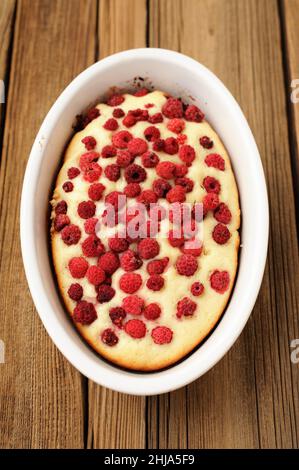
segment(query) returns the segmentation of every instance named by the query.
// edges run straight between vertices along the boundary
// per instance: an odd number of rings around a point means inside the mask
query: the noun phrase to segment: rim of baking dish
[[[101,385],[117,391],[135,395],[151,395],[169,392],[186,385],[203,375],[221,359],[236,341],[249,318],[257,297],[263,276],[267,253],[269,225],[268,197],[262,164],[254,138],[247,122],[238,104],[226,87],[209,69],[193,59],[180,53],[164,49],[142,48],[119,52],[92,65],[76,77],[61,94],[51,108],[44,120],[37,135],[30,154],[24,178],[21,201],[20,220],[21,244],[24,267],[31,294],[40,317],[49,335],[57,347],[73,366],[88,378]],[[256,208],[255,237],[259,240],[252,258],[255,268],[244,292],[238,299],[238,311],[243,314],[235,315],[231,324],[230,335],[219,334],[219,329],[215,329],[207,341],[200,347],[201,357],[196,363],[191,360],[193,353],[179,363],[172,366],[166,370],[141,374],[137,372],[124,370],[103,362],[99,356],[87,354],[85,347],[79,346],[64,329],[58,318],[48,313],[53,310],[41,277],[38,262],[34,224],[35,189],[38,181],[44,151],[40,145],[41,136],[46,143],[51,134],[58,116],[63,110],[65,104],[76,95],[77,90],[83,86],[96,71],[106,69],[120,61],[149,58],[157,58],[157,56],[164,60],[183,65],[187,73],[196,73],[203,80],[212,80],[223,98],[238,117],[243,134],[242,138],[251,149],[252,159],[247,164],[254,165],[256,178],[255,192],[258,196],[259,203]],[[234,295],[233,293],[226,310],[231,304]]]

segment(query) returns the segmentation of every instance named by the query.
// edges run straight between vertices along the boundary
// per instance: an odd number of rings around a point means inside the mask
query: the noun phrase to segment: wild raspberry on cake
[[[79,168],[75,167],[72,167],[68,169],[67,174],[69,179],[73,179],[77,177],[80,173],[80,172]]]
[[[145,181],[146,177],[147,177],[146,172],[143,167],[134,163],[126,167],[124,175],[127,182],[128,183],[139,183]]]
[[[68,205],[67,205],[66,201],[62,200],[58,202],[55,207],[55,214],[57,215],[62,214],[66,214],[67,212]]]
[[[128,149],[130,153],[134,156],[139,156],[146,152],[148,147],[148,145],[146,141],[140,138],[136,137],[136,138],[131,139],[128,144]]]
[[[145,308],[143,312],[144,317],[148,320],[152,320],[153,321],[159,318],[161,314],[161,307],[156,303],[149,303]]]
[[[166,195],[171,188],[171,186],[166,180],[162,179],[157,179],[153,181],[153,187],[152,185],[153,190],[159,199],[160,198],[165,198],[166,196]]]
[[[213,146],[213,141],[207,136],[202,136],[199,140],[201,146],[206,149],[211,149]]]
[[[137,123],[137,119],[131,114],[127,114],[124,118],[122,122],[123,125],[128,128],[132,127]]]
[[[164,148],[164,152],[170,155],[173,155],[177,153],[179,149],[179,146],[176,139],[173,137],[169,137],[165,139]]]
[[[78,204],[77,211],[79,216],[83,219],[87,219],[92,217],[95,215],[96,207],[95,203],[93,201],[89,200],[90,201],[83,201]]]
[[[230,232],[226,226],[220,223],[218,223],[214,228],[212,234],[212,236],[215,242],[221,245],[227,243],[230,238],[231,235]]]
[[[143,238],[138,244],[137,249],[140,256],[142,258],[147,260],[155,257],[159,254],[160,248],[159,244],[156,239],[148,238]]]
[[[83,174],[83,178],[88,182],[92,183],[98,180],[100,177],[102,173],[102,169],[99,164],[94,162],[95,163],[90,163],[88,167],[85,170]]]
[[[139,315],[141,314],[144,307],[144,300],[140,297],[136,295],[130,295],[132,296],[125,297],[122,302],[122,306],[126,313],[128,314],[135,315]]]
[[[92,136],[85,136],[81,141],[84,145],[86,149],[87,150],[89,151],[94,149],[95,148],[97,143],[96,139]]]
[[[112,145],[107,145],[103,147],[102,150],[101,154],[102,158],[110,158],[115,157],[117,153],[117,148]]]
[[[175,175],[176,178],[180,178],[185,177],[185,176],[188,172],[188,167],[184,164],[176,164]]]
[[[114,109],[112,114],[114,118],[119,119],[117,118],[121,118],[125,116],[125,112],[120,108],[115,108],[117,109]]]
[[[142,284],[142,279],[141,275],[136,273],[130,272],[131,273],[126,273],[121,276],[119,282],[120,289],[124,292],[128,294],[132,294],[139,290]]]
[[[185,177],[175,178],[175,184],[183,187],[184,188],[186,193],[190,192],[192,191],[194,186],[194,182],[189,178]]]
[[[60,231],[66,226],[70,224],[70,220],[68,216],[65,214],[59,214],[57,215],[56,215],[53,222],[54,230],[58,232]]]
[[[154,191],[150,189],[146,189],[146,190],[141,191],[140,195],[137,197],[137,201],[145,205],[148,210],[151,204],[155,204],[157,202],[158,198]]]
[[[109,118],[103,125],[104,129],[111,131],[115,131],[118,127],[119,126],[117,120],[113,118]]]
[[[144,131],[144,135],[146,140],[150,142],[154,142],[156,140],[160,138],[160,132],[158,128],[154,126],[148,126]]]
[[[88,269],[89,265],[85,258],[81,257],[74,257],[69,261],[68,266],[70,272],[73,278],[83,278],[85,275]]]
[[[115,289],[111,287],[112,286],[105,284],[101,284],[97,289],[97,301],[100,303],[104,303],[108,302],[114,297],[115,293]]]
[[[160,275],[158,274],[154,274],[150,276],[146,282],[146,285],[150,290],[157,291],[161,290],[164,286],[165,280],[164,282],[164,278]]]
[[[68,294],[71,299],[75,301],[78,301],[82,299],[83,293],[83,289],[81,285],[77,283],[73,283],[75,284],[71,284],[68,290]]]
[[[173,162],[167,161],[162,161],[164,162],[159,162],[156,168],[157,175],[165,179],[170,179],[174,178],[176,170],[176,166]]]
[[[193,105],[188,105],[185,111],[184,116],[187,121],[200,122],[204,119],[205,115],[204,114],[197,106]]]
[[[97,314],[94,305],[91,303],[83,300],[79,301],[73,312],[73,320],[78,323],[80,323],[83,325],[89,325],[94,322],[97,318]]]
[[[221,189],[221,186],[219,182],[216,178],[210,176],[206,176],[203,181],[203,185],[205,189],[208,193],[212,193],[219,194]]]
[[[153,152],[149,151],[146,151],[141,157],[142,163],[145,168],[152,168],[156,167],[159,162],[159,158],[157,154]]]
[[[120,167],[116,164],[111,164],[106,166],[104,171],[105,175],[110,181],[115,182],[120,178],[121,170],[120,172]]]
[[[177,137],[177,141],[179,145],[181,145],[185,144],[188,139],[187,135],[185,134],[179,134]]]
[[[169,261],[169,258],[167,257],[163,257],[165,258],[153,260],[148,262],[147,267],[147,271],[150,275],[155,274],[161,274],[164,272],[167,265]]]
[[[195,296],[201,296],[203,294],[204,290],[204,285],[200,282],[197,281],[193,283],[191,287],[191,293]]]
[[[151,124],[155,124],[162,123],[163,121],[163,117],[162,113],[159,112],[154,114],[150,116],[149,116],[148,120]]]
[[[94,285],[98,285],[102,283],[105,279],[105,271],[97,266],[93,265],[89,267],[86,273],[86,276],[89,282]]]
[[[232,216],[231,212],[227,205],[224,203],[220,203],[218,207],[215,209],[214,214],[215,219],[219,222],[225,224],[229,224],[231,220]]]
[[[94,107],[95,108],[91,108],[88,110],[84,119],[84,127],[86,127],[86,125],[95,119],[100,116],[100,111],[98,108]]]
[[[183,254],[178,257],[178,258],[175,265],[177,270],[180,275],[189,276],[187,277],[191,276],[195,273],[198,268],[198,263],[197,259],[193,256],[189,254]]]
[[[104,270],[106,274],[111,275],[119,268],[120,264],[119,258],[118,255],[111,251],[104,253],[99,259],[97,264],[97,266]]]
[[[91,151],[81,155],[79,161],[79,165],[80,169],[84,172],[90,167],[90,164],[97,162],[100,156],[101,155],[97,152]]]
[[[124,207],[126,203],[126,199],[124,193],[123,193],[119,191],[113,191],[106,195],[105,199],[105,203],[107,204],[111,204],[114,208],[119,210],[123,208]]]
[[[140,194],[141,190],[141,187],[139,183],[130,183],[124,187],[124,193],[127,197],[132,198],[136,197]]]
[[[95,234],[91,234],[83,241],[82,246],[82,251],[85,257],[97,257],[101,255],[105,252],[105,247],[101,241]]]
[[[134,161],[134,156],[127,150],[120,150],[122,151],[118,151],[117,156],[116,162],[119,167],[124,168],[125,168]]]
[[[91,200],[95,201],[99,201],[102,197],[104,190],[105,192],[106,187],[101,183],[94,183],[90,185],[88,189],[88,195]]]
[[[190,166],[194,160],[195,158],[195,151],[193,147],[189,145],[182,145],[179,150],[179,156],[182,161],[188,166]]]
[[[169,343],[172,341],[173,333],[171,329],[165,326],[157,326],[152,330],[151,335],[155,343],[160,345]]]
[[[209,167],[213,167],[222,171],[226,170],[225,169],[225,163],[224,159],[218,154],[214,153],[206,156],[205,161],[206,165]]]
[[[203,246],[202,241],[194,238],[185,242],[183,246],[181,248],[182,253],[190,255],[193,255],[194,257],[198,257],[202,254]]]
[[[141,97],[147,95],[149,91],[147,90],[149,89],[147,89],[143,87],[144,88],[141,88],[134,93],[133,95],[136,97]]]
[[[179,134],[183,131],[185,127],[185,123],[182,119],[174,118],[175,119],[171,119],[167,124],[167,128],[172,132]]]
[[[125,149],[128,147],[128,143],[133,139],[133,135],[128,131],[124,130],[121,130],[113,135],[112,138],[112,142],[115,147],[119,149]]]
[[[109,328],[107,328],[102,332],[101,337],[102,342],[108,346],[112,347],[116,345],[117,344],[119,340],[117,336],[113,330]]]
[[[163,104],[162,111],[163,115],[170,119],[177,118],[182,118],[183,116],[183,107],[182,102],[178,99],[170,97],[170,99],[169,97],[164,105]]]
[[[138,254],[134,251],[130,249],[126,251],[125,251],[121,257],[120,263],[123,270],[128,271],[126,272],[134,271],[138,269],[142,266],[143,262]]]
[[[85,221],[84,226],[85,233],[91,235],[91,234],[95,234],[97,230],[95,230],[100,228],[100,224],[97,218],[90,218]]]
[[[107,105],[111,106],[113,107],[118,106],[124,102],[125,101],[125,97],[120,94],[113,94],[107,101]]]
[[[216,270],[211,274],[210,279],[210,283],[212,288],[217,292],[221,294],[223,294],[229,288],[230,278],[229,273],[226,271],[222,271]]]
[[[123,252],[127,250],[129,246],[129,243],[126,238],[123,238],[119,235],[121,234],[117,234],[113,237],[109,238],[108,243],[109,248],[113,251],[117,253],[119,253]]]
[[[164,150],[165,144],[165,140],[160,138],[160,139],[155,140],[152,145],[152,147],[154,151],[158,151],[162,152]]]
[[[179,185],[177,185],[170,189],[166,196],[167,201],[170,203],[180,202],[184,202],[186,199],[186,193],[185,188]]]
[[[203,204],[203,213],[205,216],[208,212],[209,211],[213,211],[218,207],[219,203],[219,198],[217,194],[215,193],[209,193],[205,195],[202,202]]]
[[[179,319],[183,316],[187,316],[185,317],[191,316],[194,314],[197,308],[197,304],[189,298],[187,297],[182,298],[177,304],[177,312],[176,314]]]
[[[63,228],[60,233],[61,233],[61,237],[63,241],[66,245],[70,245],[77,244],[79,241],[81,237],[81,231],[79,227],[73,224],[70,224]]]
[[[174,230],[170,230],[168,234],[168,238],[169,244],[173,247],[179,247],[183,245],[185,240],[184,241],[184,237],[181,230],[180,232],[181,232],[180,236],[178,232],[177,235]]]
[[[70,181],[66,181],[62,186],[63,190],[67,193],[72,192],[74,187],[73,183]]]
[[[138,319],[131,319],[133,320],[129,320],[125,325],[124,328],[127,334],[136,339],[138,339],[143,338],[146,334],[146,327],[143,321],[142,321]]]
[[[124,309],[120,307],[114,307],[109,310],[109,316],[113,324],[120,328],[122,328],[123,324],[123,321],[126,317],[126,313]]]

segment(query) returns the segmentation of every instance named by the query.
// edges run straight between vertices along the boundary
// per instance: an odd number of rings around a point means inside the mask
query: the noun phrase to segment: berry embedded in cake
[[[97,352],[112,362],[128,369],[144,371],[158,370],[175,363],[191,351],[208,335],[223,313],[232,291],[238,263],[240,212],[237,188],[229,157],[220,139],[205,119],[203,112],[194,104],[187,104],[160,91],[149,92],[143,89],[134,94],[113,94],[107,101],[91,109],[78,122],[78,128],[67,149],[58,176],[52,200],[51,229],[51,243],[55,270],[59,288],[66,307],[80,333]]]

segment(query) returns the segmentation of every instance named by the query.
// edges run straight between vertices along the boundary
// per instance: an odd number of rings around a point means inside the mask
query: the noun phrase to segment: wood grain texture
[[[87,442],[89,448],[143,448],[145,444],[146,422],[146,397],[134,397],[110,391],[89,382],[89,394],[88,433]],[[99,39],[99,58],[126,49],[146,46],[146,0],[101,0],[100,3],[98,35]]]
[[[0,225],[1,255],[0,335],[6,346],[5,365],[1,364],[0,397],[0,448],[59,448],[70,447],[79,448],[84,446],[84,408],[81,376],[59,353],[46,333],[33,306],[23,271],[19,240],[19,205],[23,175],[29,152],[36,133],[44,116],[55,99],[70,80],[94,60],[96,21],[96,4],[89,0],[83,3],[79,0],[63,3],[63,9],[59,0],[43,1],[21,0],[17,6],[13,54],[10,74],[0,179],[1,195],[1,218]]]
[[[276,1],[239,0],[150,0],[150,46],[163,47],[180,51],[193,57],[206,65],[222,79],[240,103],[248,119],[260,149],[269,189],[271,227],[268,262],[261,291],[253,313],[242,335],[229,353],[213,370],[188,387],[166,397],[149,398],[149,445],[174,447],[187,445],[192,448],[239,447],[298,447],[299,405],[298,400],[299,368],[290,362],[290,340],[299,337],[298,310],[298,253],[294,212],[294,204],[288,135],[278,6]],[[187,403],[187,414],[177,403]]]

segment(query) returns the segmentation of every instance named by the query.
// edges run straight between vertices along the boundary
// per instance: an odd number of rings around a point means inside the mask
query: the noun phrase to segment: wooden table
[[[299,148],[299,105],[291,102],[291,81],[299,77],[299,0],[0,0],[0,76],[6,85],[6,103],[1,105],[1,174],[1,215],[0,232],[1,252],[0,337],[6,345],[5,364],[0,364],[0,447],[19,448],[144,448],[239,448],[278,448],[299,447],[299,365],[290,361],[290,340],[299,338],[298,273],[295,196],[298,204]],[[221,78],[239,102],[250,124],[260,150],[268,185],[270,204],[270,236],[268,261],[260,294],[252,315],[240,338],[222,361],[203,377],[178,392],[148,398],[122,395],[100,387],[83,377],[62,357],[46,333],[32,303],[23,270],[19,239],[19,206],[23,174],[33,140],[43,118],[57,96],[78,73],[97,60],[120,50],[146,46],[167,48],[182,52],[204,63]]]

